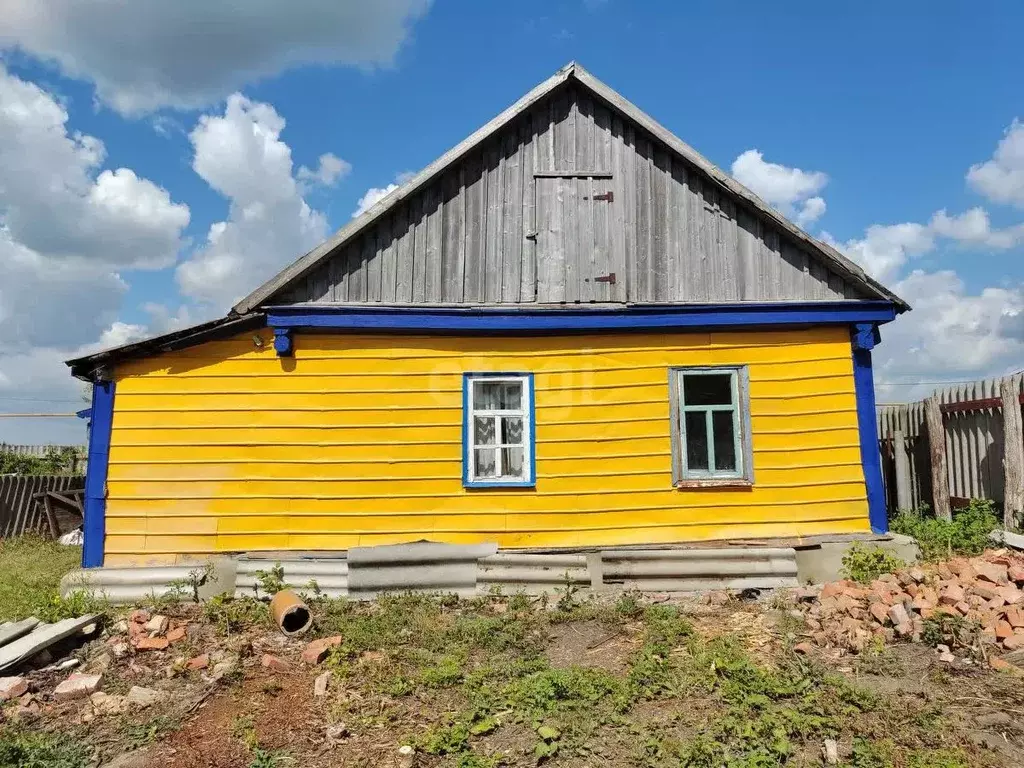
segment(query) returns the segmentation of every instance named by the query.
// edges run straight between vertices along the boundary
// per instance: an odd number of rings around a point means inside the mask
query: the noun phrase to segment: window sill
[[[723,478],[719,479],[711,478],[706,478],[702,479],[688,479],[679,481],[675,484],[675,488],[679,490],[722,489],[752,490],[754,484],[752,480],[741,478]]]
[[[535,488],[536,482],[531,480],[529,481],[502,481],[467,481],[463,483],[465,489],[510,488]]]

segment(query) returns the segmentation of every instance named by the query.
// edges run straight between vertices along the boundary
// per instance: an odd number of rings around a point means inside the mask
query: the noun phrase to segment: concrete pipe
[[[291,637],[303,634],[311,628],[312,622],[310,610],[293,590],[283,590],[276,593],[273,597],[270,604],[270,612],[275,622],[284,635]]]

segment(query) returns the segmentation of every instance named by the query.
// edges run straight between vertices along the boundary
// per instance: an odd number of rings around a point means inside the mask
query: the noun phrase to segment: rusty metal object
[[[312,622],[310,610],[296,593],[291,590],[283,590],[276,593],[273,597],[270,604],[270,612],[279,629],[287,636],[297,636],[303,634],[311,628]]]

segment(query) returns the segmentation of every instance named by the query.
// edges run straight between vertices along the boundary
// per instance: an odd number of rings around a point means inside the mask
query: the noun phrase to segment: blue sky
[[[421,168],[573,58],[728,172],[745,152],[737,177],[816,235],[836,244],[910,299],[920,310],[884,331],[878,366],[883,400],[926,394],[931,381],[965,379],[1024,367],[1023,271],[1024,223],[1024,127],[1016,134],[1015,119],[1024,116],[1024,56],[1019,41],[1024,5],[1008,2],[815,3],[562,1],[505,3],[386,0],[373,4],[311,0],[201,3],[185,0],[170,7],[144,0],[113,18],[91,17],[71,0],[13,0],[10,30],[0,30],[0,180],[0,215],[13,256],[0,255],[0,411],[73,410],[81,397],[58,360],[75,352],[221,314],[233,296],[209,288],[210,276],[229,267],[237,286],[254,287],[327,232],[346,224],[368,190],[386,188],[401,173]],[[48,167],[32,175],[17,159],[33,156],[35,137],[55,131],[97,138],[106,150],[100,162],[83,160],[88,143],[53,178],[76,178],[82,222],[50,238],[39,234],[69,204],[46,196]],[[89,221],[100,173],[124,168],[138,177],[113,191],[131,201],[148,200],[152,207],[131,212],[118,205],[100,210],[104,222],[128,215],[140,244],[163,257],[142,265],[129,254],[108,255]],[[0,441],[71,440],[80,426],[67,421],[0,419]],[[79,293],[68,288],[59,310],[25,298],[26,288],[71,265],[86,274]],[[298,168],[314,169],[325,152],[351,166],[312,182]],[[237,221],[246,205],[275,213],[262,227]],[[224,222],[232,243],[210,244],[208,231]],[[285,179],[297,192],[266,199],[267,188]],[[260,141],[251,154],[228,151],[256,132]],[[63,126],[48,113],[50,103],[66,110]],[[39,122],[22,120],[27,105],[39,110]]]

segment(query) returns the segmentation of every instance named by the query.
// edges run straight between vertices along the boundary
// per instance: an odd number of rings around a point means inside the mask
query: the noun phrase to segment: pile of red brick
[[[916,566],[882,576],[867,585],[845,580],[799,590],[797,596],[813,641],[820,646],[863,650],[876,636],[890,642],[899,638],[919,641],[923,632],[925,620],[941,612],[966,618],[980,625],[982,638],[1007,650],[1024,648],[1024,553],[996,549],[976,558],[956,558],[936,565]]]

